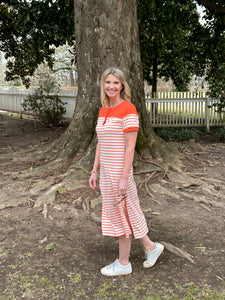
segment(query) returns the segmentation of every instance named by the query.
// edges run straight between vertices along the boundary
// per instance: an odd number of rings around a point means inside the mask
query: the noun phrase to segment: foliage
[[[156,128],[155,131],[160,137],[166,141],[173,140],[175,140],[179,142],[194,140],[198,139],[200,135],[201,135],[205,132],[205,128],[187,128],[179,127],[177,128]]]
[[[65,105],[56,93],[58,92],[58,87],[57,89],[55,83],[51,78],[40,84],[40,87],[35,90],[34,94],[30,94],[24,101],[22,105],[25,111],[29,111],[33,113],[38,119],[44,123],[48,124],[52,124],[56,126],[60,125],[62,118],[63,114],[66,112]]]
[[[20,77],[25,85],[29,87],[30,76],[33,75],[38,65],[45,61],[49,64],[51,68],[54,59],[53,56],[55,50],[53,46],[64,45],[67,41],[69,45],[73,45],[74,41],[74,29],[73,6],[73,0],[45,0],[39,1],[17,0],[13,0],[11,1],[0,1],[0,48],[5,54],[6,59],[10,59],[7,66],[8,70],[6,72],[6,80],[13,80]]]
[[[220,73],[221,75],[218,74],[216,78],[214,79],[209,78],[210,88],[209,96],[213,98],[218,99],[221,101],[217,103],[215,103],[211,106],[215,106],[216,107],[216,111],[219,113],[225,112],[225,66],[218,68],[218,73]]]
[[[220,129],[218,133],[218,137],[219,141],[224,142],[225,142],[225,127],[224,127]]]
[[[13,82],[13,86],[21,86],[21,81],[18,79],[17,79]]]
[[[203,75],[204,71],[203,65],[207,42],[206,41],[209,35],[209,31],[202,26],[199,22],[199,17],[197,11],[196,4],[192,1],[182,1],[162,0],[158,1],[154,0],[137,1],[138,5],[139,31],[144,77],[149,84],[154,86],[154,82],[159,77],[163,76],[167,79],[172,78],[178,90],[186,90],[192,74]]]
[[[209,49],[210,53],[208,56],[208,60],[210,65],[207,70],[207,75],[206,79],[208,80],[209,84],[209,96],[216,99],[220,100],[220,104],[215,104],[219,113],[225,111],[225,58],[224,54],[225,44],[225,27],[220,17],[216,17],[209,12],[208,11],[207,17],[208,21],[207,25],[210,29],[211,33],[211,39],[209,45]],[[225,4],[224,7],[225,10]]]
[[[176,128],[170,127],[168,128],[155,128],[155,131],[158,136],[160,136],[163,140],[168,141],[174,140],[180,142],[190,141],[193,140],[197,140],[202,137],[206,136],[207,132],[205,127],[187,127],[189,128],[181,127]],[[217,140],[221,142],[225,142],[225,127],[212,127],[210,133],[210,135],[214,135]]]
[[[215,1],[211,0],[196,0],[201,5],[205,5],[205,22],[204,26],[199,23],[196,2],[192,0],[183,1],[163,0],[137,0],[141,54],[143,65],[144,78],[156,89],[157,76],[163,76],[167,79],[172,78],[178,90],[186,90],[191,74],[203,75],[206,69],[212,97],[216,93],[224,108],[223,93],[218,93],[224,85],[224,39],[225,7],[224,0]],[[66,43],[74,46],[74,17],[73,0],[44,0],[40,1],[18,0],[0,1],[0,48],[9,60],[6,75],[6,80],[15,80],[21,77],[25,86],[29,85],[30,79],[39,65],[45,61],[52,67],[53,65],[55,48]]]
[[[30,81],[31,82],[31,86],[38,86],[39,79],[46,76],[46,75],[50,76],[55,79],[56,82],[61,86],[65,86],[69,85],[74,87],[76,84],[76,67],[74,63],[74,53],[72,53],[73,49],[73,47],[72,47],[67,44],[66,45],[60,46],[55,49],[53,66],[50,69],[47,63],[43,63],[39,65],[35,72]]]

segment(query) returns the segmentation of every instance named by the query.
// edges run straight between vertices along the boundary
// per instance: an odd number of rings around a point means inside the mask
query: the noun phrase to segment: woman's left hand
[[[95,172],[93,173],[92,173],[89,179],[89,185],[94,191],[96,187],[97,189],[98,184],[97,183],[97,173]]]
[[[128,179],[122,179],[121,177],[119,185],[119,196],[125,196],[126,192],[127,194],[128,184]]]

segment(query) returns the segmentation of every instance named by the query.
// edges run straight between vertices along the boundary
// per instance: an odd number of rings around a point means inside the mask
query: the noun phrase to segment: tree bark
[[[158,65],[157,52],[155,52],[155,55],[153,59],[153,69],[152,84],[152,97],[154,98],[156,94],[157,90],[157,81],[158,69]]]
[[[157,94],[157,85],[158,67],[158,59],[157,54],[158,56],[158,51],[156,43],[156,41],[154,41],[154,48],[155,48],[153,60],[153,66],[152,83],[152,98],[155,98]],[[152,103],[151,106],[152,112],[155,116],[157,119],[158,111],[158,103]]]
[[[150,151],[153,156],[157,156],[159,146],[163,150],[162,144],[167,148],[165,144],[157,137],[151,127],[148,115],[146,110],[143,79],[142,69],[140,55],[136,6],[136,0],[128,0],[124,1],[120,0],[94,0],[90,1],[86,0],[74,0],[75,18],[75,36],[76,42],[78,78],[78,90],[76,107],[73,118],[68,128],[63,136],[58,140],[54,147],[58,147],[58,152],[60,157],[70,157],[80,153],[83,157],[84,152],[94,155],[95,135],[95,128],[100,106],[100,91],[99,87],[101,75],[106,68],[113,66],[119,67],[125,74],[132,90],[132,100],[138,111],[140,119],[140,128],[137,143],[137,151]]]

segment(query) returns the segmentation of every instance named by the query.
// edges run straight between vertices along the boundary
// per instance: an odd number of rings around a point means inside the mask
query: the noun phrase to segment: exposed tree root
[[[145,188],[147,193],[151,196],[153,201],[154,201],[160,205],[162,204],[157,200],[156,200],[154,196],[150,191],[146,180],[145,184]]]
[[[212,210],[205,205],[201,203],[200,204],[201,206],[208,211],[211,212]]]
[[[187,198],[193,201],[200,203],[202,203],[210,205],[214,207],[225,209],[225,203],[223,202],[221,202],[213,200],[209,200],[204,197],[206,196],[200,196],[190,195],[186,193],[182,192],[179,193],[182,195],[182,196]]]
[[[138,185],[140,188],[151,180],[157,172],[157,170],[155,171],[150,171],[153,173],[149,174],[150,172],[147,173],[147,177],[145,179],[141,180],[140,181]],[[142,174],[142,172],[139,173]],[[136,173],[135,174],[136,176]]]
[[[68,191],[76,190],[76,187],[87,186],[89,171],[81,165],[79,160],[69,159],[70,160],[57,159],[35,168],[29,168],[29,170],[21,172],[11,172],[11,174],[14,178],[17,178],[16,182],[10,184],[10,180],[7,179],[8,184],[4,187],[2,196],[5,198],[17,192],[18,203],[21,203],[21,198],[32,199],[35,203],[35,207],[43,205],[46,211],[45,204],[49,205],[53,205],[56,195],[59,191],[62,193]],[[168,165],[164,165],[139,158],[135,164],[137,171],[133,172],[135,176],[138,177],[137,184],[140,188],[144,185],[147,194],[151,197],[151,201],[161,204],[155,197],[156,194],[164,194],[176,199],[183,197],[193,200],[202,204],[211,205],[216,207],[225,208],[224,204],[222,202],[214,201],[210,201],[203,197],[196,196],[192,194],[191,196],[181,190],[193,186],[201,186],[204,191],[220,197],[220,193],[216,193],[215,189],[210,189],[202,184],[205,181],[221,184],[223,183],[219,180],[199,176],[205,173],[193,173],[176,172],[169,170]],[[165,176],[178,187],[178,192],[172,192],[168,187],[164,188],[161,184],[152,184],[151,182],[156,176],[156,174],[161,175],[162,180]],[[10,172],[3,172],[4,175],[9,175]],[[146,173],[147,177],[143,178]],[[2,204],[2,208],[6,207]]]
[[[166,188],[159,184],[158,184],[154,183],[156,184],[151,184],[150,187],[151,190],[155,195],[160,194],[170,196],[168,197],[173,198],[177,200],[181,198],[179,194],[176,192],[171,191],[170,189]]]
[[[156,166],[160,169],[162,169],[162,163],[160,164],[161,163],[157,163],[154,161],[153,160],[149,161],[148,158],[144,159],[142,158],[138,158],[138,161],[144,162],[146,164],[147,163],[151,165]]]
[[[137,175],[148,174],[152,172],[154,173],[153,177],[156,173],[156,172],[160,172],[162,170],[155,168],[157,169],[149,170],[150,169],[135,172],[132,174]]]
[[[190,262],[194,264],[195,263],[193,259],[193,256],[190,254],[171,244],[167,242],[163,241],[159,242],[164,245],[166,249],[172,253],[176,254],[178,256],[188,260]]]
[[[18,199],[18,203],[23,203],[22,198],[29,199],[35,202],[35,206],[44,206],[46,211],[46,205],[53,205],[57,193],[62,193],[75,190],[77,186],[87,186],[90,166],[93,159],[94,151],[94,141],[84,156],[70,159],[64,159],[63,155],[53,160],[43,160],[42,165],[36,167],[30,166],[28,170],[11,172],[9,171],[2,171],[2,175],[6,178],[0,185],[4,187],[1,194],[0,199],[13,198],[16,193],[17,196],[13,203]],[[204,205],[205,210],[208,204],[216,207],[225,208],[222,202],[216,201],[209,201],[203,196],[191,195],[182,190],[193,186],[202,188],[205,193],[210,193],[214,195],[220,200],[221,194],[215,190],[218,186],[222,187],[223,183],[220,179],[207,178],[202,175],[206,174],[198,172],[193,174],[189,172],[184,173],[181,169],[177,159],[175,159],[176,163],[174,166],[159,160],[154,161],[150,161],[149,157],[145,159],[138,156],[134,163],[135,169],[134,175],[136,176],[137,184],[140,188],[144,187],[151,200],[161,204],[155,197],[156,194],[164,194],[175,199],[186,198],[191,199]],[[44,150],[36,149],[33,153],[30,148],[25,152],[17,153],[13,153],[13,161],[4,161],[4,168],[7,169],[7,163],[10,164],[32,159],[43,158],[49,151],[53,145],[45,145]],[[174,193],[168,186],[164,187],[161,183],[163,178],[167,178],[177,189]],[[204,182],[216,184],[215,189],[205,186]],[[197,161],[192,154],[186,157],[193,162]],[[210,162],[206,160],[196,159],[202,165]],[[157,178],[158,183],[151,182]],[[200,146],[201,152],[206,150]],[[187,149],[183,149],[183,152],[187,152]],[[5,203],[2,207],[4,209]]]
[[[85,174],[90,175],[90,171],[86,170],[87,169],[80,167],[82,166],[74,166],[74,168],[80,170],[84,172]]]
[[[92,213],[91,211],[90,216],[95,223],[99,226],[101,226],[101,218],[97,216],[93,211]]]

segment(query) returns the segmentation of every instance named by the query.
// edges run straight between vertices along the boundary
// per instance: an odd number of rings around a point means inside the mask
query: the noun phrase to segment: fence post
[[[207,132],[211,131],[210,130],[210,109],[209,107],[210,103],[210,99],[208,98],[206,98],[206,102],[205,105],[206,105],[205,109],[205,113],[206,127]]]

